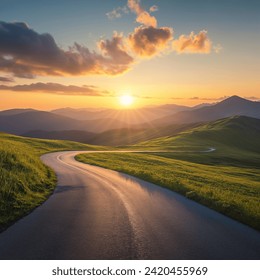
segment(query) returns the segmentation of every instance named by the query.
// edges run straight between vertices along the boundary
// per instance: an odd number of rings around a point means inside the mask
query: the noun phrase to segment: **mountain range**
[[[0,111],[0,131],[20,135],[40,138],[70,140],[86,143],[108,145],[127,145],[151,139],[157,137],[161,137],[176,134],[189,128],[193,128],[203,123],[234,116],[245,116],[260,119],[260,102],[255,102],[237,96],[233,96],[215,104],[204,104],[200,106],[193,107],[181,106],[173,104],[169,104],[132,110],[94,109],[77,109],[67,108],[57,109],[49,112],[30,109],[13,109],[4,111]]]
[[[151,121],[155,120],[161,117],[164,117],[168,115],[186,110],[192,110],[192,107],[183,106],[172,104],[165,104],[165,105],[149,107],[142,108],[136,109],[118,110],[114,109],[95,109],[97,110],[89,109],[84,109],[64,108],[53,110],[51,112],[59,115],[72,118],[78,120],[86,120],[105,119],[109,119],[122,120],[129,125],[131,125],[143,123],[148,120]]]
[[[94,132],[100,132],[111,129],[128,127],[126,124],[119,120],[115,121],[111,119],[102,119],[88,120],[82,121],[63,116],[49,112],[33,110],[27,110],[21,113],[22,112],[17,113],[17,109],[13,115],[9,110],[7,116],[5,111],[0,113],[0,131],[6,132],[19,135],[22,135],[30,131],[38,130],[47,131],[79,130],[83,131]]]
[[[209,106],[205,106],[194,110],[184,111],[179,112],[156,120],[155,123],[161,124],[161,123],[165,124],[170,123],[181,123],[202,122],[206,122],[228,117],[238,115],[242,116],[246,116],[256,118],[260,118],[260,102],[256,102],[245,99],[238,96],[233,96],[226,99],[216,104]]]

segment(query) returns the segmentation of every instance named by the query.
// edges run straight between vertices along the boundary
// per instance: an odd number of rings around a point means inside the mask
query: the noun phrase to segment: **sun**
[[[121,96],[120,97],[120,104],[123,106],[128,107],[132,105],[134,101],[133,96],[129,95],[123,95]]]

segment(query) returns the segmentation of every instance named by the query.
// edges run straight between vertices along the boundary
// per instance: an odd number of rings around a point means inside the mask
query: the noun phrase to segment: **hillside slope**
[[[247,117],[236,116],[208,123],[182,132],[173,136],[163,137],[140,143],[128,148],[141,150],[142,153],[123,154],[117,153],[108,155],[102,154],[79,155],[77,159],[83,162],[92,164],[123,172],[163,186],[180,193],[187,197],[260,230],[260,174],[259,170],[260,164],[260,120]],[[211,147],[217,148],[213,151],[207,152]],[[145,153],[145,150],[154,151],[153,153]]]
[[[217,148],[224,145],[231,148],[235,148],[260,153],[260,119],[258,119],[242,116],[235,116],[231,117],[222,119],[216,121],[201,125],[192,129],[189,129],[181,133],[176,136],[171,136],[154,139],[153,140],[140,143],[137,145],[144,146],[176,147],[193,146],[214,146]]]
[[[181,132],[198,126],[199,124],[175,124],[161,127],[148,127],[150,126],[142,127],[137,127],[121,129],[105,131],[105,132],[98,134],[94,137],[93,137],[89,143],[97,145],[121,146],[129,145],[133,145],[139,142],[143,141],[147,141],[156,138],[171,135],[176,135]]]
[[[0,231],[15,220],[28,213],[34,208],[43,202],[52,192],[55,186],[56,179],[54,173],[40,161],[40,155],[48,152],[62,150],[83,150],[104,149],[103,147],[99,147],[87,145],[66,141],[54,141],[37,139],[25,138],[7,134],[0,133]]]
[[[91,140],[98,134],[92,132],[76,130],[71,130],[51,131],[38,130],[34,130],[23,134],[20,136],[28,137],[46,139],[65,140],[76,141],[76,142],[92,144],[95,143]]]

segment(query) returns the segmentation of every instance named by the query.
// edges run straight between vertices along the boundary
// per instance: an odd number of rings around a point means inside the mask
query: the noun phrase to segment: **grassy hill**
[[[153,139],[150,141],[139,143],[139,145],[144,146],[182,146],[185,144],[193,145],[193,143],[197,143],[199,141],[202,145],[215,144],[226,145],[244,149],[249,150],[255,150],[259,151],[260,145],[258,140],[260,135],[260,119],[256,119],[248,117],[242,116],[234,116],[207,123],[203,125],[187,130],[181,133],[174,137],[169,136],[164,138]]]
[[[259,170],[260,162],[260,120],[246,117],[236,116],[212,122],[198,126],[189,127],[184,131],[182,126],[179,134],[175,128],[165,127],[163,133],[168,136],[150,140],[130,147],[139,150],[165,150],[165,152],[155,152],[151,154],[90,154],[77,156],[80,161],[86,162],[128,173],[173,190],[260,230],[260,174]],[[54,173],[41,162],[39,158],[42,154],[53,151],[66,150],[82,150],[105,149],[104,147],[88,145],[67,141],[33,139],[0,133],[0,231],[16,220],[29,212],[44,201],[52,192],[55,186],[56,180]],[[210,153],[200,152],[206,150],[210,147],[215,147],[216,151]],[[149,137],[158,135],[150,133]]]
[[[109,154],[109,158],[106,154],[80,155],[76,158],[81,161],[124,172],[173,190],[179,192],[187,197],[260,230],[260,174],[259,170],[260,162],[260,120],[246,117],[230,117],[193,128],[174,136],[170,136],[147,141],[131,147],[140,150],[165,150],[165,152],[155,152],[151,154]],[[204,152],[210,147],[216,147],[214,152]]]
[[[8,225],[29,212],[44,201],[52,192],[55,186],[56,178],[52,170],[48,168],[41,162],[39,156],[47,152],[62,150],[85,150],[102,149],[102,147],[91,146],[67,141],[55,141],[25,138],[7,134],[0,133],[0,232]]]
[[[97,134],[86,131],[71,130],[57,131],[55,131],[33,130],[35,131],[30,131],[20,136],[35,138],[57,140],[67,140],[74,141],[82,143],[93,144],[91,140],[97,135]]]
[[[170,135],[168,134],[176,135],[182,131],[198,126],[198,124],[176,124],[168,126],[162,127],[157,127],[149,126],[149,123],[144,126],[138,126],[135,128],[128,128],[113,130],[106,131],[102,133],[98,134],[92,138],[90,143],[95,144],[102,145],[117,146],[121,146],[132,145],[140,142],[149,140],[160,137]]]
[[[222,119],[199,126],[182,132],[175,136],[162,137],[140,143],[134,146],[139,149],[147,148],[156,150],[161,149],[177,151],[190,151],[190,153],[179,153],[163,154],[167,156],[198,163],[209,164],[217,164],[237,166],[248,166],[257,167],[260,161],[260,119],[256,119],[242,116],[235,116],[228,118]],[[198,153],[198,151],[205,151],[208,147],[213,147],[217,150],[213,153]],[[196,153],[192,153],[192,151],[197,151]]]

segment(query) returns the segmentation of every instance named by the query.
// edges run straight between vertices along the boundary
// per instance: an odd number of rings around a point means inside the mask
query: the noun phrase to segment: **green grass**
[[[176,136],[159,138],[130,147],[139,150],[164,150],[168,152],[148,154],[96,154],[80,155],[76,157],[80,161],[123,172],[170,189],[259,230],[260,230],[260,147],[260,120],[242,117],[234,117],[214,122],[183,132]],[[218,149],[211,153],[199,153],[209,147],[214,147]]]
[[[88,154],[78,156],[79,160],[85,162],[124,172],[178,192],[196,201],[260,230],[260,125],[260,120],[243,117],[236,117],[221,120],[190,129],[177,135],[159,138],[132,146],[121,147],[122,149],[151,150],[165,150],[165,153],[141,154]],[[21,137],[0,133],[0,231],[4,229],[19,218],[27,214],[47,199],[55,187],[56,179],[54,172],[43,164],[39,158],[43,153],[65,150],[99,150],[107,148],[82,144],[68,141],[43,140]],[[218,149],[211,153],[199,153],[209,147],[214,147]]]
[[[48,152],[64,150],[87,150],[102,149],[102,147],[93,146],[67,141],[44,140],[20,137],[8,134],[0,133],[0,231],[4,229],[19,218],[27,214],[47,199],[52,192],[56,184],[56,178],[54,172],[40,161],[40,155]]]
[[[227,166],[206,165],[170,158],[163,157],[162,155],[144,154],[125,154],[90,154],[77,156],[77,160],[87,163],[123,172],[170,189],[207,206],[260,230],[260,174],[259,169],[253,168],[243,168]]]

